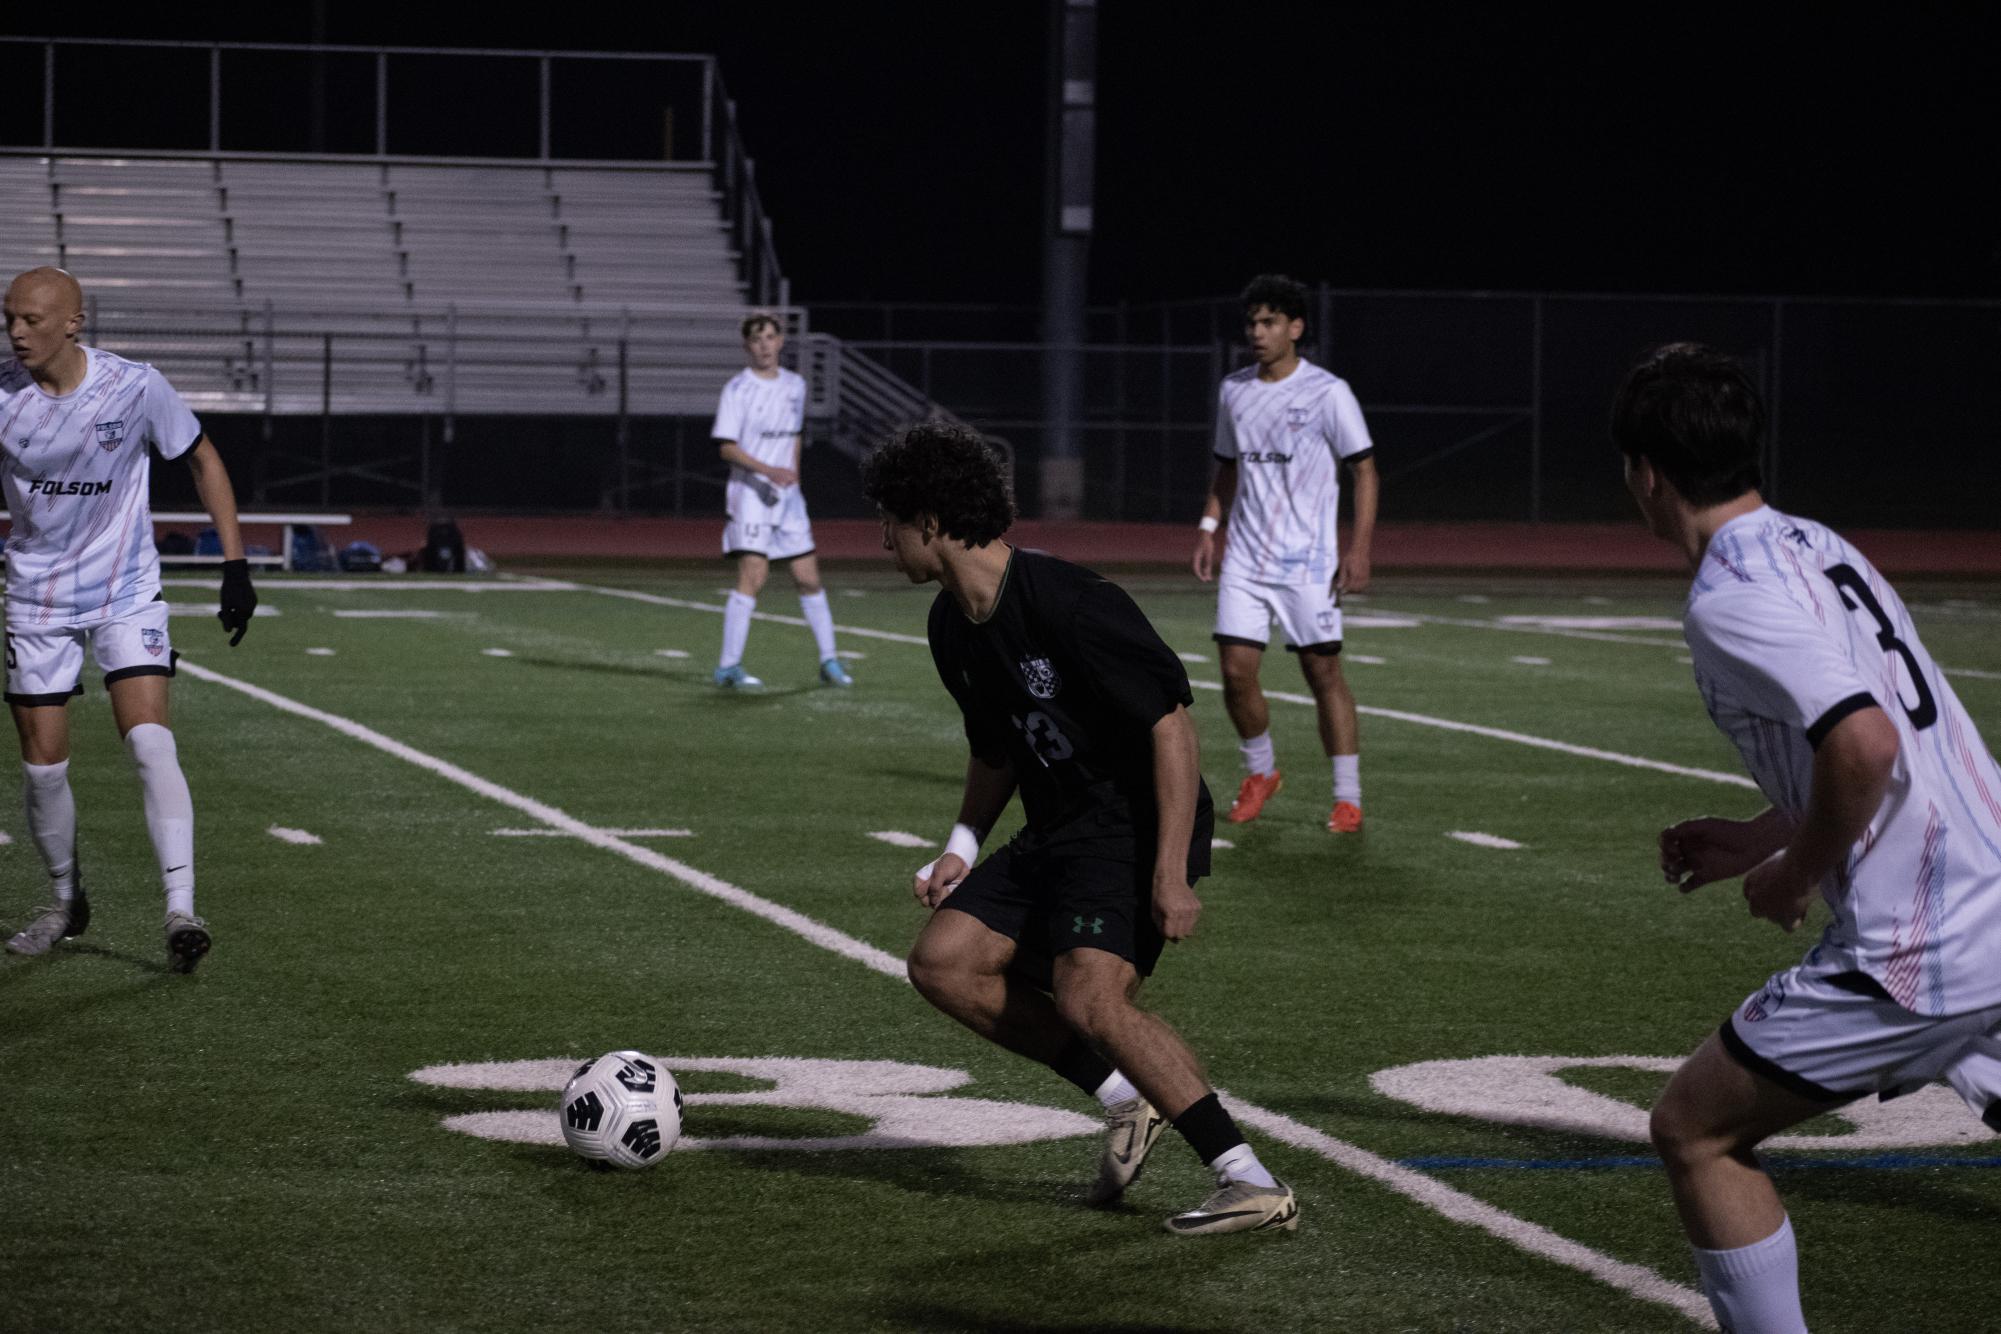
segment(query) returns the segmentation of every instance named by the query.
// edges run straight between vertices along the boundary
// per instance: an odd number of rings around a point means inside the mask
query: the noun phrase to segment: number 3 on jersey
[[[1836,564],[1822,571],[1836,586],[1844,606],[1851,611],[1866,610],[1878,627],[1877,642],[1885,653],[1894,653],[1901,657],[1917,694],[1917,704],[1903,706],[1914,730],[1925,730],[1938,720],[1937,706],[1914,654],[1895,633],[1892,622],[1860,573],[1847,564]]]
[[[1011,719],[1023,735],[1029,747],[1045,767],[1070,757],[1075,752],[1072,743],[1048,715],[1040,711],[1029,712],[1026,718],[1011,715]]]

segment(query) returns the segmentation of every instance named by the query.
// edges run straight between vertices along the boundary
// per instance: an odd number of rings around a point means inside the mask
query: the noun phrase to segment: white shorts
[[[1225,577],[1219,582],[1217,619],[1213,636],[1219,643],[1238,643],[1264,648],[1268,641],[1272,621],[1278,621],[1289,649],[1336,653],[1342,641],[1342,618],[1337,596],[1320,583],[1293,585],[1267,584]]]
[[[168,630],[169,606],[163,599],[139,604],[116,618],[96,624],[25,631],[10,628],[6,634],[6,702],[31,706],[63,705],[71,696],[82,693],[81,675],[86,641],[107,683],[140,675],[172,676],[174,655]]]
[[[755,553],[773,561],[794,559],[813,553],[815,544],[802,493],[797,486],[780,491],[769,489],[767,483],[767,491],[753,493],[749,489],[732,503],[731,512],[723,534],[723,553],[726,557]]]
[[[2001,1005],[1944,1019],[1917,1015],[1896,1004],[1879,984],[1865,974],[1810,961],[1775,975],[1724,1022],[1718,1036],[1739,1063],[1794,1093],[1834,1104],[1874,1093],[1887,1097],[1912,1091],[1936,1079],[1946,1079],[1988,1124],[2001,1131]]]
[[[751,553],[772,561],[796,559],[814,553],[815,545],[810,523],[802,513],[781,523],[728,521],[723,534],[723,553],[727,558]]]

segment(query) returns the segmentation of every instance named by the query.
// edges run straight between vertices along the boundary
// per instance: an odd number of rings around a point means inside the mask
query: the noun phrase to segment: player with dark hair
[[[1652,532],[1682,551],[1696,573],[1683,620],[1697,684],[1712,720],[1734,743],[1772,807],[1752,819],[1693,818],[1662,831],[1658,854],[1665,877],[1683,891],[1741,876],[1750,913],[1794,931],[1819,893],[1833,917],[1802,963],[1769,979],[1678,1069],[1652,1111],[1652,1133],[1719,1324],[1740,1334],[1804,1330],[1791,1222],[1755,1154],[1762,1140],[1863,1095],[1898,1096],[1942,1077],[1992,1126],[2001,1131],[2001,770],[1920,640],[1903,601],[1861,553],[1823,525],[1771,509],[1758,492],[1765,412],[1743,370],[1727,356],[1693,343],[1659,347],[1632,369],[1616,398],[1610,434],[1623,453],[1626,482]]]
[[[1218,575],[1215,534],[1228,513],[1228,539],[1221,563],[1215,629],[1227,711],[1237,731],[1246,774],[1226,819],[1240,823],[1255,819],[1282,785],[1259,675],[1272,621],[1277,620],[1315,698],[1322,747],[1331,760],[1333,804],[1326,827],[1337,834],[1360,831],[1362,820],[1357,710],[1337,657],[1342,645],[1341,594],[1367,589],[1379,490],[1372,443],[1354,395],[1345,381],[1297,355],[1307,307],[1306,287],[1281,275],[1254,278],[1241,296],[1254,364],[1225,377],[1220,390],[1215,436],[1217,465],[1200,521],[1192,569],[1204,583]],[[1346,555],[1338,548],[1339,475],[1344,464],[1355,477],[1354,525]]]
[[[92,908],[77,871],[75,806],[69,780],[69,697],[79,693],[86,646],[102,670],[116,724],[139,772],[147,828],[160,866],[166,896],[165,938],[170,967],[191,972],[212,944],[205,921],[194,914],[193,806],[167,719],[173,658],[149,504],[149,448],[167,459],[184,459],[222,543],[220,618],[233,646],[242,638],[256,605],[242,545],[233,490],[221,457],[183,401],[157,369],[80,344],[85,317],[80,286],[63,269],[37,268],[16,276],[6,293],[4,315],[13,359],[0,365],[0,479],[14,527],[6,545],[6,693],[22,749],[27,825],[50,878],[53,901],[6,942],[14,954],[39,955],[88,929]]]
[[[741,665],[751,620],[772,561],[787,560],[804,617],[815,638],[821,682],[846,688],[854,683],[837,655],[832,612],[818,572],[814,540],[799,481],[807,384],[801,376],[778,363],[786,339],[777,316],[757,311],[744,319],[740,327],[748,366],[724,385],[711,434],[731,472],[724,492],[728,517],[723,537],[723,554],[737,561],[736,587],[726,598],[721,652],[713,680],[722,687],[744,689],[763,685]]]
[[[970,752],[960,812],[943,854],[916,874],[912,891],[933,913],[909,954],[909,977],[929,1002],[982,1036],[1053,1069],[1105,1106],[1109,1131],[1090,1201],[1101,1206],[1120,1199],[1164,1125],[1172,1123],[1219,1178],[1216,1192],[1165,1224],[1178,1235],[1297,1228],[1294,1194],[1264,1168],[1212,1091],[1198,1060],[1174,1030],[1132,1000],[1164,946],[1192,935],[1201,909],[1192,883],[1208,871],[1213,813],[1201,776],[1186,672],[1124,591],[1086,569],[1000,541],[1015,513],[1000,459],[976,432],[947,423],[912,426],[875,453],[864,467],[864,489],[882,515],[885,548],[908,579],[943,585],[929,612],[928,636],[939,675],[960,709]],[[979,845],[1019,787],[1027,825],[977,866]]]

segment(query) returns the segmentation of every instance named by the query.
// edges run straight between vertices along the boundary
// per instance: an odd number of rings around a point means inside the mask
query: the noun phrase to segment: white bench
[[[245,556],[253,564],[276,565],[287,571],[292,570],[293,528],[299,525],[336,527],[352,525],[352,515],[343,514],[240,512],[238,518],[240,527],[278,525],[283,530],[279,554]],[[154,512],[151,516],[155,523],[196,523],[209,526],[213,521],[206,512]],[[161,563],[188,564],[220,564],[225,558],[220,555],[163,555]],[[0,510],[0,521],[11,521],[7,511]]]

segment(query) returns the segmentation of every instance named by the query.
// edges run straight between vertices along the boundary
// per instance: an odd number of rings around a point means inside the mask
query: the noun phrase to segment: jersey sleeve
[[[1751,586],[1712,593],[1693,604],[1685,622],[1685,632],[1698,675],[1734,696],[1752,712],[1803,732],[1815,749],[1836,724],[1855,711],[1880,704],[1850,661],[1845,636],[1831,632],[1787,597]]]
[[[711,439],[742,443],[742,395],[731,392],[736,384],[733,379],[723,390],[720,396],[716,415],[711,430]]]
[[[949,609],[945,604],[949,595],[941,595],[934,603],[929,617],[927,638],[939,677],[961,712],[963,726],[970,753],[982,761],[996,767],[1004,765],[1007,759],[1006,736],[998,731],[996,720],[978,710],[957,655],[953,638],[944,618]]]
[[[803,377],[793,373],[792,378],[793,396],[790,401],[791,411],[791,433],[795,435],[803,435],[805,422],[805,409],[808,392],[808,387]]]
[[[143,393],[145,420],[145,440],[163,459],[176,459],[187,453],[203,435],[199,421],[179,394],[158,370],[148,366]]]
[[[1239,448],[1226,386],[1219,388],[1215,424],[1213,451],[1217,458],[1234,462],[1239,456]]]
[[[1072,652],[1105,712],[1131,727],[1149,729],[1178,705],[1193,704],[1186,669],[1126,592],[1111,581],[1100,580],[1086,586],[1078,597],[1072,623]]]
[[[1373,454],[1373,444],[1357,399],[1346,382],[1337,379],[1330,386],[1322,401],[1322,427],[1324,435],[1337,458],[1343,461],[1354,462]]]

